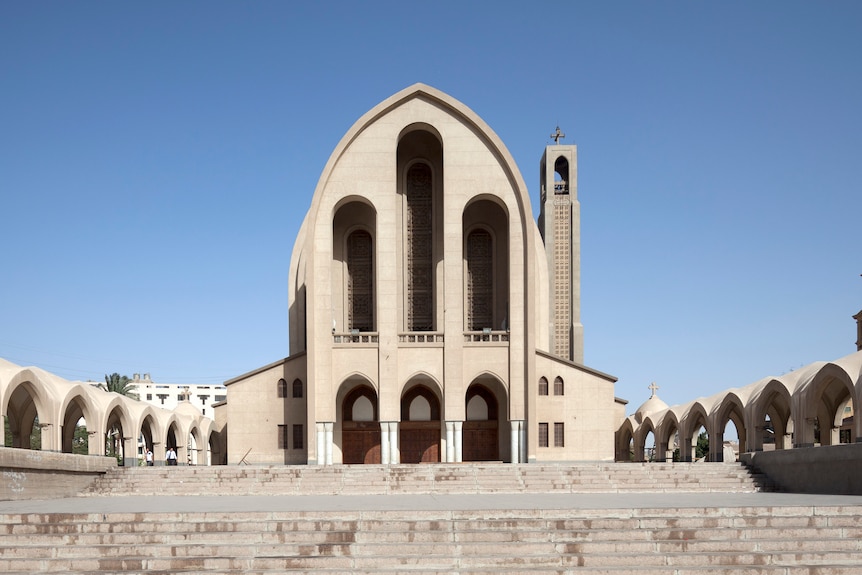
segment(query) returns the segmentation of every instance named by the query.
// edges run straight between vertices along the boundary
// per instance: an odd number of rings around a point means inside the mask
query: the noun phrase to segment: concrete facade
[[[290,357],[227,382],[226,420],[229,462],[385,463],[482,460],[521,461],[613,460],[613,435],[618,422],[612,377],[583,366],[579,302],[579,252],[575,146],[548,146],[544,156],[566,159],[569,203],[565,261],[550,260],[533,215],[527,188],[507,149],[488,125],[465,105],[432,87],[416,84],[389,98],[360,118],[337,145],[323,171],[293,249],[290,267]],[[550,344],[556,339],[550,277],[565,277],[565,353],[555,353]],[[282,379],[290,390],[284,401],[274,401]],[[296,381],[307,392],[296,398],[291,392]],[[549,270],[549,263],[565,267],[564,274]],[[293,439],[302,430],[304,441]]]

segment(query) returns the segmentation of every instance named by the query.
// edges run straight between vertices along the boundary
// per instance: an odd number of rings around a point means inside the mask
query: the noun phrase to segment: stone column
[[[446,445],[445,462],[454,462],[455,460],[454,428],[454,422],[450,421],[445,421],[446,437]]]
[[[510,455],[511,463],[520,463],[520,429],[522,421],[518,420],[512,420],[510,423]]]
[[[324,423],[325,433],[325,465],[333,465],[333,429],[334,423],[330,422]]]
[[[123,463],[125,467],[134,467],[138,465],[137,450],[137,442],[135,437],[123,437],[123,457],[124,461]]]
[[[316,464],[321,465],[325,465],[325,424],[318,422],[316,425]]]
[[[527,430],[526,421],[520,421],[520,463],[528,463],[527,446]]]
[[[390,464],[390,457],[389,422],[379,422],[380,427],[381,439],[380,450],[381,464]]]
[[[389,435],[390,463],[395,464],[400,464],[399,434],[399,422],[394,421],[389,423]]]
[[[459,463],[463,461],[462,457],[463,443],[463,421],[453,421],[454,427],[454,432],[455,436],[454,441],[455,453],[455,457],[454,461]]]

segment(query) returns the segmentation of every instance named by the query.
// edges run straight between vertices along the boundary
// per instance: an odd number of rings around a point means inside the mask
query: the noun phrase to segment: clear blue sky
[[[582,311],[587,365],[620,377],[615,394],[630,400],[630,412],[646,398],[652,380],[667,403],[679,403],[855,351],[853,314],[862,308],[860,241],[862,133],[862,2],[846,1],[823,3],[766,0],[758,2],[402,2],[301,3],[283,2],[1,2],[0,14],[0,358],[49,370],[69,379],[100,380],[108,373],[150,372],[158,382],[217,383],[284,357],[288,352],[287,281],[291,248],[322,168],[342,135],[370,107],[414,82],[428,83],[462,101],[488,122],[510,149],[536,202],[539,158],[557,124],[579,148],[579,196],[582,212]]]

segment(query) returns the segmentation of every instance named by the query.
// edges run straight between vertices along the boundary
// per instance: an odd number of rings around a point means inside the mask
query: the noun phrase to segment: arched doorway
[[[378,405],[376,392],[369,386],[361,385],[349,392],[342,403],[342,463],[347,464],[377,464],[381,463],[380,434],[380,425],[378,419]]]
[[[401,402],[400,449],[400,463],[440,462],[441,427],[440,404],[437,395],[430,389],[423,385],[417,385],[408,390],[403,396]]]
[[[500,461],[499,440],[498,401],[493,392],[482,384],[472,384],[468,390],[466,396],[466,420],[463,425],[463,443],[462,452],[464,461]]]

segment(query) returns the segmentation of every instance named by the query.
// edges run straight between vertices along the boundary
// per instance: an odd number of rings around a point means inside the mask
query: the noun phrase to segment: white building
[[[138,395],[140,400],[164,409],[173,410],[183,401],[188,401],[205,416],[212,418],[213,414],[212,404],[226,400],[226,387],[222,385],[159,383],[153,382],[149,373],[140,374],[136,373],[132,379],[134,390]]]

